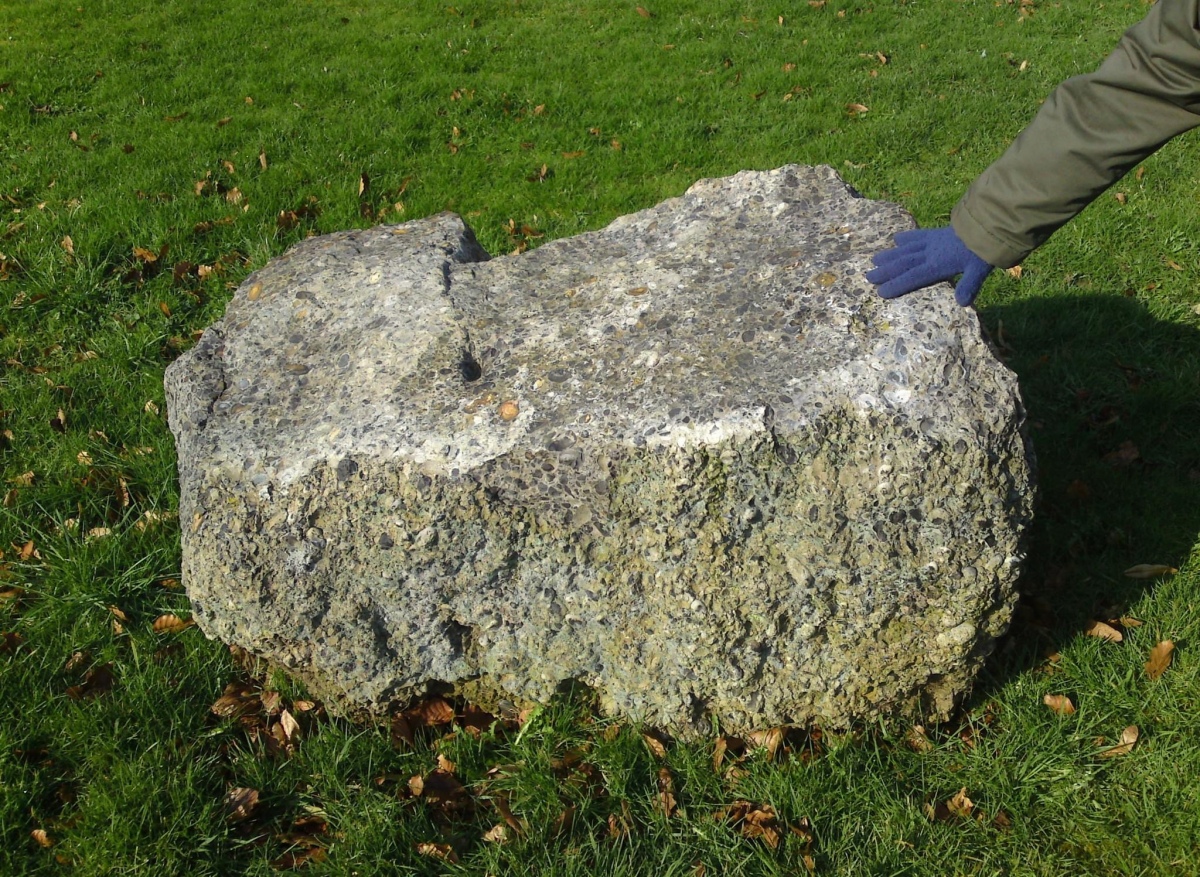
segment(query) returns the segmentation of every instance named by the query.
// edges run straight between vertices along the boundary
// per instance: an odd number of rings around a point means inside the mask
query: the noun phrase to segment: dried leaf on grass
[[[282,729],[286,739],[289,742],[293,742],[299,739],[300,733],[300,726],[298,722],[294,717],[287,709],[283,709],[279,715],[279,725]]]
[[[1051,709],[1051,711],[1059,715],[1070,715],[1076,713],[1076,707],[1068,696],[1056,694],[1046,694],[1043,699],[1044,704]]]
[[[457,713],[454,706],[441,696],[434,695],[417,702],[401,712],[393,714],[391,721],[391,744],[397,748],[414,746],[417,735],[426,730],[440,730],[455,722],[473,737],[478,738],[497,722],[497,717],[471,704],[464,705],[461,713]]]
[[[1124,638],[1122,633],[1112,626],[1104,622],[1097,620],[1093,620],[1087,626],[1084,631],[1087,636],[1100,638],[1110,642],[1118,643],[1122,642]]]
[[[934,805],[928,802],[924,806],[925,813],[930,820],[943,822],[961,818],[970,818],[975,812],[975,804],[967,795],[965,786],[951,797]]]
[[[632,830],[633,822],[627,801],[622,799],[620,813],[614,812],[608,815],[608,834],[610,838],[615,840],[628,836]]]
[[[503,823],[498,823],[482,834],[481,839],[485,842],[499,844],[507,843],[508,837],[508,827]]]
[[[751,839],[759,839],[772,849],[778,848],[786,830],[780,823],[773,808],[768,804],[758,804],[745,800],[738,800],[728,807],[718,810],[715,815],[716,820],[727,822],[744,837]]]
[[[1150,652],[1149,659],[1144,665],[1147,676],[1153,680],[1160,678],[1171,663],[1175,644],[1170,640],[1165,640],[1158,643]]]
[[[658,734],[651,732],[643,732],[642,736],[643,740],[653,756],[659,760],[665,759],[667,753],[665,743]]]
[[[272,870],[297,870],[311,863],[317,863],[325,861],[328,856],[326,849],[319,845],[314,845],[286,851],[283,855],[273,860],[269,863]]]
[[[237,787],[229,790],[226,794],[224,801],[227,813],[227,817],[230,821],[237,822],[243,821],[249,817],[259,803],[259,791],[255,789],[246,787]]]
[[[522,836],[528,832],[528,823],[518,818],[512,811],[507,798],[505,794],[498,794],[492,800],[493,804],[503,820],[505,825],[517,836]]]
[[[443,843],[424,842],[416,844],[416,850],[420,855],[438,859],[454,864],[459,863],[459,858],[457,854],[449,844]]]
[[[785,736],[785,730],[782,726],[769,729],[754,731],[749,734],[749,741],[757,748],[765,750],[768,761],[773,761],[778,753]]]
[[[211,712],[221,718],[236,718],[262,709],[262,701],[256,686],[243,683],[232,682],[227,684],[222,694],[210,707]]]
[[[905,736],[905,744],[914,751],[923,753],[934,750],[934,745],[929,739],[923,726],[919,725],[914,725]]]
[[[418,797],[445,814],[469,813],[473,811],[474,803],[467,789],[451,773],[438,769],[425,776],[417,775],[409,778],[408,787],[413,797]]]
[[[574,824],[574,820],[576,815],[576,809],[574,805],[568,805],[556,818],[552,826],[551,831],[552,835],[558,837],[564,836],[570,832]]]
[[[157,633],[179,633],[187,629],[195,624],[193,619],[184,620],[173,614],[165,614],[159,616],[153,623],[153,630]]]
[[[89,669],[81,684],[70,686],[66,691],[67,696],[75,700],[96,698],[110,691],[114,682],[114,676],[112,670],[113,664],[111,662]]]
[[[1138,564],[1127,569],[1124,573],[1125,576],[1136,579],[1148,579],[1166,575],[1172,575],[1178,572],[1177,568],[1162,564]]]
[[[674,794],[675,790],[672,776],[668,768],[663,767],[658,770],[657,781],[658,792],[657,809],[669,818],[677,811],[677,801]]]
[[[48,848],[54,845],[54,839],[49,835],[47,831],[43,829],[33,829],[30,834],[34,841],[42,848]]]
[[[1098,755],[1098,757],[1105,758],[1120,756],[1127,754],[1133,749],[1139,737],[1139,728],[1135,725],[1130,725],[1123,730],[1118,744],[1103,750]]]
[[[789,833],[803,845],[802,853],[807,869],[812,870],[810,851],[813,841],[811,825],[807,817],[790,825],[780,819],[771,805],[752,802],[742,799],[715,812],[714,818],[728,824],[745,838],[760,840],[771,849],[777,849]]]

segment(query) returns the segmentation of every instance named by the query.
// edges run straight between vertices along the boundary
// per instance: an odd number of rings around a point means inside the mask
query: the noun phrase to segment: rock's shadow
[[[1129,607],[1156,582],[1128,579],[1123,572],[1136,563],[1158,563],[1181,567],[1196,544],[1200,526],[1200,323],[1189,311],[1172,321],[1158,318],[1138,300],[1109,294],[1026,299],[984,307],[980,316],[1006,362],[1019,376],[1039,469],[1040,499],[1031,536],[1029,560],[1020,588],[1023,597],[1012,629],[988,663],[975,697],[984,697],[1016,673],[1035,665],[1079,633],[1089,620]]]

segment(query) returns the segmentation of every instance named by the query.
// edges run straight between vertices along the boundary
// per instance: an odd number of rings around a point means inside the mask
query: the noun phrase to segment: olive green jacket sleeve
[[[1125,173],[1173,137],[1200,124],[1200,0],[1159,0],[1146,17],[1124,34],[1115,50],[1094,73],[1065,80],[1047,99],[1032,122],[1000,157],[974,182],[952,212],[952,225],[959,237],[976,254],[997,268],[1015,265]]]

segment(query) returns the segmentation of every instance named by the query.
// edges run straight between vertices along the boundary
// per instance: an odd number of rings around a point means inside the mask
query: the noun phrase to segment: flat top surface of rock
[[[220,453],[233,465],[259,465],[287,484],[312,463],[314,440],[332,460],[363,452],[402,454],[434,469],[465,471],[520,444],[548,446],[604,420],[604,432],[635,445],[723,439],[736,431],[761,428],[763,407],[785,420],[805,420],[822,409],[822,374],[857,363],[878,373],[856,400],[866,408],[924,407],[932,421],[944,421],[955,406],[948,398],[913,398],[910,374],[975,317],[933,292],[891,302],[880,302],[862,277],[866,253],[886,245],[890,233],[910,224],[900,208],[854,197],[828,169],[795,168],[697,183],[680,199],[619,219],[603,230],[545,244],[534,251],[477,264],[486,254],[460,242],[461,221],[448,213],[428,222],[335,235],[304,242],[257,274],[238,294],[226,319],[240,328],[225,341]],[[439,331],[453,335],[452,356],[434,339]],[[369,321],[350,298],[372,299]],[[396,293],[416,280],[424,294]],[[763,240],[763,226],[777,230],[777,238]]]

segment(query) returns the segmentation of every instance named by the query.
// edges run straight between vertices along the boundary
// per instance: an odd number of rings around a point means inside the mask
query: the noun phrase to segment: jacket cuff
[[[960,239],[973,253],[995,268],[1007,268],[1017,265],[1034,249],[1013,244],[1000,238],[990,229],[979,222],[972,216],[966,203],[970,192],[953,207],[951,218],[951,226]]]

